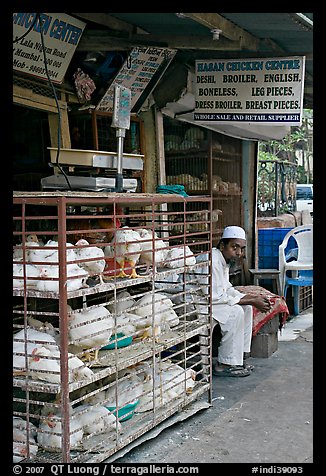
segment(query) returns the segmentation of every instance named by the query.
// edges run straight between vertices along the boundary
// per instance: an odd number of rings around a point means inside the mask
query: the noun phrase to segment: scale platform
[[[59,152],[59,157],[58,162],[60,165],[75,166],[82,166],[98,168],[117,169],[118,161],[117,152],[108,152],[95,150],[69,149],[61,148]],[[140,154],[123,153],[122,160],[122,168],[128,170],[143,170],[143,161],[144,155]],[[51,163],[56,165],[57,148],[48,147],[50,154]]]
[[[73,190],[99,191],[115,192],[116,180],[114,177],[87,177],[72,175],[66,175],[70,184],[70,187],[69,186],[65,177],[63,174],[55,174],[41,179],[42,190],[51,189],[59,190],[58,189],[66,190],[71,188]],[[135,192],[137,188],[137,179],[133,178],[123,178],[123,182],[122,187],[124,192]]]

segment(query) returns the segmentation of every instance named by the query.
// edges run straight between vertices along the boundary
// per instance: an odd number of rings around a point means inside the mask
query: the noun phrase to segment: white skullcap
[[[242,228],[238,226],[229,226],[224,229],[221,239],[228,238],[236,238],[246,240],[245,230]]]

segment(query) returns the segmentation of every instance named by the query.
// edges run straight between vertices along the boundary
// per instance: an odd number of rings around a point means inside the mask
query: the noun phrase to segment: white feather
[[[180,246],[171,248],[167,251],[165,259],[165,266],[171,268],[177,268],[185,266],[183,265],[190,266],[196,264],[196,258],[191,250],[188,245]]]
[[[93,308],[85,309],[80,312],[72,311],[69,318],[68,328],[69,336],[73,344],[79,347],[84,348],[100,347],[105,345],[109,342],[114,324],[114,320],[110,312],[103,306],[99,306]]]
[[[40,267],[29,263],[25,263],[25,268],[23,264],[17,264],[13,263],[13,288],[24,288],[24,276],[26,276],[26,286],[29,288],[37,288],[37,280],[28,278],[38,278],[40,273]]]
[[[40,446],[44,449],[51,452],[59,452],[62,448],[62,437],[61,439],[62,427],[60,413],[60,409],[49,409],[42,412],[44,416],[40,423],[38,430],[37,440]],[[70,416],[69,426],[70,430],[70,446],[72,449],[78,447],[81,443],[84,434],[81,422],[76,418]]]
[[[122,427],[119,421],[117,421],[115,416],[104,406],[95,406],[88,404],[84,404],[75,408],[73,413],[77,417],[83,428],[84,434],[100,433],[114,431],[116,430],[116,424],[120,431]]]
[[[88,241],[84,239],[80,239],[76,244],[76,249],[75,251],[76,255],[76,259],[82,259],[86,260],[77,264],[88,272],[90,276],[99,275],[100,277],[101,284],[103,284],[102,274],[105,268],[106,263],[105,259],[101,259],[95,261],[94,258],[104,258],[104,250],[96,246],[89,246]],[[83,246],[88,246],[86,248]]]
[[[39,279],[36,283],[36,290],[44,292],[59,292],[59,280],[52,280],[47,278],[59,278],[59,267],[55,265],[48,265],[40,268]],[[88,276],[88,272],[79,267],[77,264],[67,264],[67,280],[65,284],[68,291],[73,291],[81,288],[87,286],[86,281]]]
[[[125,266],[125,261],[131,262],[132,273],[130,277],[138,277],[135,270],[135,267],[138,262],[140,258],[141,250],[141,238],[138,232],[126,226],[116,230],[115,234],[111,242],[110,247],[105,247],[105,253],[110,257],[115,259],[121,268],[122,275],[123,275]]]
[[[30,457],[36,456],[38,450],[38,446],[36,441],[37,429],[30,421],[29,424],[29,439],[27,443],[27,422],[20,417],[14,416],[13,419],[13,462],[17,463],[21,461],[27,457],[28,449],[28,442],[29,444],[29,449]]]
[[[61,355],[58,347],[51,349],[45,346],[42,346],[34,351],[32,356],[29,360],[29,366],[31,373],[31,377],[37,379],[48,382],[58,384],[61,382],[60,377],[60,361]],[[89,378],[93,375],[93,371],[89,368],[76,356],[74,354],[68,353],[67,355],[68,361],[69,383]]]
[[[58,242],[53,240],[49,240],[43,247],[34,248],[30,250],[29,255],[29,262],[50,262],[54,264],[59,264]],[[70,243],[66,243],[66,258],[68,262],[76,260],[76,256],[74,248],[74,245]]]
[[[159,238],[157,234],[151,230],[147,229],[140,229],[138,231],[142,240],[141,242],[141,246],[140,263],[145,263],[148,271],[151,265],[156,272],[156,267],[162,266],[165,260],[166,248],[165,242]]]
[[[14,371],[26,371],[25,348],[25,333],[24,329],[22,329],[14,335],[13,340],[13,365]],[[46,344],[50,345],[52,344],[56,344],[54,337],[44,332],[41,332],[37,330],[28,328],[26,331],[27,357],[28,357],[39,348]],[[37,341],[39,342],[32,342]]]
[[[39,247],[41,244],[36,235],[29,235],[26,237],[25,248],[26,246],[25,255],[25,261],[29,261],[30,250],[27,248],[35,247]],[[24,258],[23,248],[23,244],[21,243],[17,245],[14,246],[16,246],[13,251],[13,260],[16,261],[22,261]]]

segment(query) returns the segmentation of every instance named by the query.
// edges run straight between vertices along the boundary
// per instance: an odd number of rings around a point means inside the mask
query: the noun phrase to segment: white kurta
[[[239,305],[238,303],[245,294],[241,293],[234,288],[229,280],[229,267],[224,258],[220,250],[213,248],[212,251],[212,317],[219,322],[221,329],[222,337],[218,352],[218,362],[230,365],[243,365],[243,352],[250,352],[252,329],[253,311],[251,305]]]

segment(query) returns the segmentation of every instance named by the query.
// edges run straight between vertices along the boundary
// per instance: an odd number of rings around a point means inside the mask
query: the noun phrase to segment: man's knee
[[[232,310],[234,314],[235,317],[243,318],[244,316],[245,311],[242,305],[237,304],[233,306],[232,305]]]

